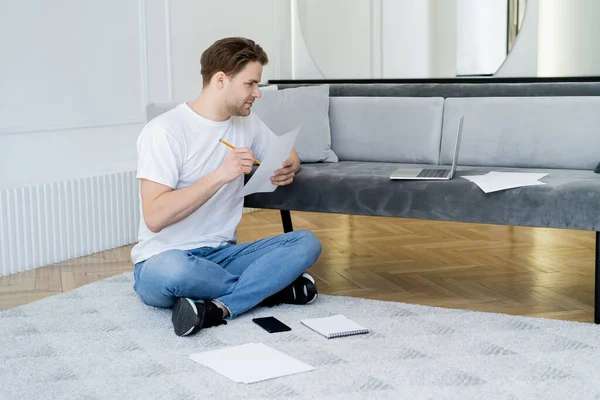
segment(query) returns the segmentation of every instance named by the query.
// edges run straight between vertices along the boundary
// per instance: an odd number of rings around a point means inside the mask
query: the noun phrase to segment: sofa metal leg
[[[594,322],[600,325],[600,232],[596,232],[596,268],[594,282]]]
[[[281,217],[284,231],[284,233],[287,233],[293,231],[293,227],[291,218],[291,214],[289,210],[280,210]]]

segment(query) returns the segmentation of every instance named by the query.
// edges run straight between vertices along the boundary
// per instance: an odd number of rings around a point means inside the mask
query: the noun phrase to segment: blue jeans
[[[134,290],[146,305],[168,308],[173,306],[176,297],[186,297],[194,299],[205,299],[217,301],[227,308],[231,319],[254,307],[268,297],[288,286],[316,261],[322,250],[320,242],[312,232],[299,230],[249,243],[239,244],[229,244],[214,248],[210,247],[203,247],[191,250],[170,250],[156,255],[135,265],[134,274],[135,279]]]

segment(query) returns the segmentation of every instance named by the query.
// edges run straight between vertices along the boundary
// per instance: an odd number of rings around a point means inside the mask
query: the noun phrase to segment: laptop
[[[448,180],[452,179],[456,169],[462,133],[464,116],[461,116],[459,121],[458,130],[453,158],[453,162],[451,168],[432,165],[430,166],[415,168],[409,168],[403,167],[396,170],[390,175],[390,179],[401,180]]]

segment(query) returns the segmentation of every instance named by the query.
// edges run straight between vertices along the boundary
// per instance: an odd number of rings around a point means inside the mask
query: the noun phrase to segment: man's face
[[[256,98],[260,98],[261,94],[259,90],[258,85],[261,80],[262,70],[262,65],[258,62],[250,62],[236,75],[228,81],[225,92],[225,105],[229,113],[233,116],[246,116],[250,115],[250,111],[252,104]]]

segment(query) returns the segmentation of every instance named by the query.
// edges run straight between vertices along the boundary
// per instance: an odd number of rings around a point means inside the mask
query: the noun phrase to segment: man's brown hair
[[[264,65],[268,63],[268,56],[261,46],[257,44],[252,40],[239,37],[231,37],[218,40],[203,52],[201,56],[201,72],[203,79],[203,84],[207,85],[214,74],[220,71],[224,72],[227,76],[234,76],[244,68],[246,64],[253,61],[257,61]]]

